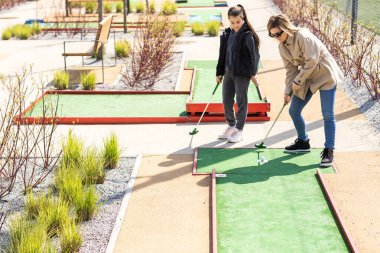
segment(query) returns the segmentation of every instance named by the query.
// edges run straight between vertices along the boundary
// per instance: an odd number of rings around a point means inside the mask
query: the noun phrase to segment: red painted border
[[[248,114],[269,112],[270,110],[270,104],[268,103],[248,103]],[[203,112],[207,104],[208,103],[187,103],[186,106],[186,111],[189,113]],[[208,108],[207,109],[208,112],[217,113],[224,113],[224,108],[223,103],[210,103]],[[237,110],[237,105],[235,102],[234,108],[235,106],[235,110]]]
[[[212,253],[216,253],[218,252],[217,237],[217,214],[216,210],[217,206],[216,201],[216,171],[214,168],[212,171],[212,177],[211,175],[212,181],[211,185],[212,189]]]
[[[198,148],[197,146],[194,150],[193,168],[192,175],[197,176],[201,175],[206,176],[204,175],[209,175],[212,173],[198,173],[197,170],[197,166],[198,152]]]
[[[341,230],[345,240],[352,253],[356,253],[359,252],[353,241],[351,236],[347,228],[343,222],[343,220],[339,212],[331,195],[331,194],[326,186],[326,183],[320,170],[321,169],[317,169],[317,175],[320,182],[322,186],[322,189],[329,202],[335,216],[338,222],[338,224]]]
[[[195,82],[197,69],[196,66],[193,69],[192,67],[193,72],[192,77],[190,89],[190,93],[188,99],[187,98],[186,108],[186,112],[187,110],[187,105],[192,102],[194,92]],[[188,63],[189,62],[186,62],[186,67]]]
[[[137,124],[172,123],[181,123],[198,122],[201,116],[197,115],[193,115],[173,117],[58,117],[54,119],[50,117],[46,118],[36,117],[29,117],[23,118],[24,115],[45,96],[51,94],[67,94],[94,95],[114,94],[117,95],[122,94],[126,95],[149,94],[191,94],[191,91],[86,91],[82,90],[78,91],[68,90],[50,90],[45,92],[35,101],[24,110],[21,115],[16,116],[14,120],[21,124],[33,124],[37,123],[50,124],[54,121],[57,124],[66,124],[70,125],[77,124]],[[203,117],[202,122],[225,122],[225,118],[223,114],[218,115],[216,114],[208,114]],[[269,121],[270,117],[265,113],[259,113],[259,115],[249,115],[247,118],[247,122],[260,121]],[[221,103],[220,106],[224,107]]]

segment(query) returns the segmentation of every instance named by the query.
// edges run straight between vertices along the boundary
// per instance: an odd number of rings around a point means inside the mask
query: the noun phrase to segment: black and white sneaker
[[[303,153],[310,152],[310,147],[309,140],[305,141],[301,140],[302,139],[297,138],[294,143],[288,146],[286,146],[284,152],[289,153]]]
[[[332,166],[333,162],[334,155],[333,154],[333,149],[328,148],[324,148],[324,149],[321,153],[321,157],[322,159],[320,165],[322,167],[328,167]]]

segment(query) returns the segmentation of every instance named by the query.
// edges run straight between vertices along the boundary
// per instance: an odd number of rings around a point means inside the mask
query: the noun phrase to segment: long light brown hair
[[[270,30],[274,28],[278,28],[280,29],[288,34],[293,34],[301,29],[293,25],[288,17],[284,14],[280,14],[280,15],[271,16],[269,20],[268,19],[267,28],[269,34],[270,32]]]

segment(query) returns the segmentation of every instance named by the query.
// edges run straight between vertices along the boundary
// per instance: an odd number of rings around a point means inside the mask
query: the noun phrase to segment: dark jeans
[[[334,112],[334,107],[336,91],[336,85],[333,89],[329,90],[320,90],[320,96],[322,112],[324,122],[324,126],[325,140],[324,146],[327,148],[335,149],[335,140],[336,124]],[[289,113],[291,117],[298,134],[298,138],[305,141],[309,138],[306,132],[305,122],[303,117],[301,114],[303,109],[310,100],[313,94],[310,89],[306,95],[305,100],[303,100],[295,96],[293,96],[289,110]]]
[[[237,129],[242,130],[244,127],[246,121],[248,109],[248,89],[250,81],[250,78],[232,74],[234,73],[230,71],[226,71],[224,76],[223,83],[223,89],[222,91],[224,110],[226,120],[230,126],[236,126]],[[235,96],[236,94],[236,101],[238,108],[235,118],[234,106],[234,102]]]

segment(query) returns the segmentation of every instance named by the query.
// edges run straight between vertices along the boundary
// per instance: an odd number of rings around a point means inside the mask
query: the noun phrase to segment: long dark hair
[[[238,4],[238,5],[231,7],[230,8],[228,11],[228,17],[232,16],[235,17],[240,16],[244,21],[247,25],[250,31],[252,32],[255,43],[257,47],[259,47],[260,41],[260,40],[257,34],[252,26],[248,20],[246,12],[244,8],[241,4]]]

